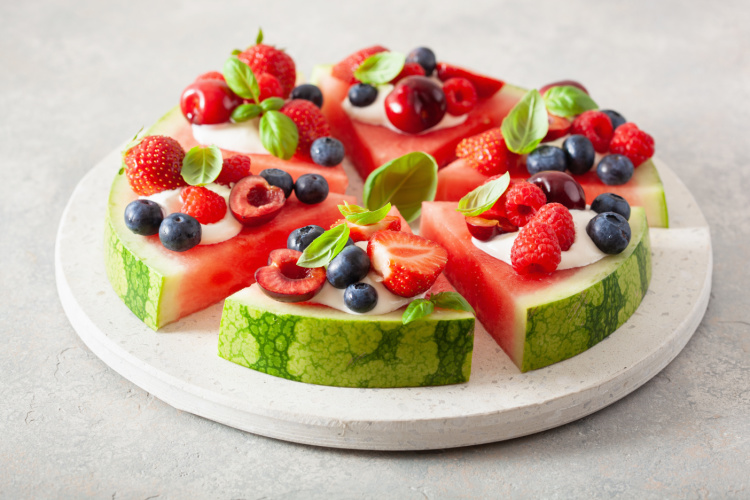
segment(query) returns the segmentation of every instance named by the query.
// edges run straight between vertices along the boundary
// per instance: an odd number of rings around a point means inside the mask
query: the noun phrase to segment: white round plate
[[[277,378],[233,364],[216,355],[221,303],[154,332],[141,323],[116,296],[106,277],[103,262],[103,227],[110,184],[120,166],[120,154],[116,150],[87,174],[77,186],[63,214],[56,242],[56,276],[60,298],[72,325],[89,348],[118,373],[174,407],[249,432],[293,442],[350,449],[393,450],[439,449],[500,441],[556,427],[588,415],[624,397],[662,370],[683,348],[699,324],[707,306],[711,286],[712,256],[709,228],[692,195],[667,166],[657,164],[665,185],[672,229],[651,229],[653,252],[653,278],[645,299],[630,320],[601,343],[573,358],[539,370],[522,374],[477,322],[471,381],[465,384],[427,388],[373,389],[338,388],[310,385]]]

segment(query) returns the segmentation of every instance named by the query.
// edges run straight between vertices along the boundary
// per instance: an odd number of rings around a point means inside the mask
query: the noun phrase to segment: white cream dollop
[[[192,125],[193,136],[198,143],[202,145],[215,145],[222,149],[245,154],[270,154],[263,146],[261,142],[259,128],[260,118],[255,118],[244,122],[232,123],[233,122],[211,125]]]

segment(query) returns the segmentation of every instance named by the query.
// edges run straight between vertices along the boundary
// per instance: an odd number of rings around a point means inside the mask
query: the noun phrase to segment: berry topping
[[[239,154],[233,156],[223,158],[221,171],[215,182],[223,185],[228,186],[232,183],[236,183],[241,179],[251,174],[250,168],[251,164],[251,158],[245,155]]]
[[[322,137],[315,140],[312,145],[310,151],[310,156],[314,163],[322,166],[331,167],[338,165],[344,160],[345,153],[343,144],[339,140],[332,137]]]
[[[181,208],[181,212],[191,216],[202,224],[211,224],[220,221],[226,215],[227,207],[226,202],[222,196],[204,187],[198,186],[188,186],[182,191],[181,196],[183,203]]]
[[[350,55],[332,67],[331,75],[347,83],[355,83],[356,80],[353,74],[356,69],[369,57],[377,53],[384,52],[389,50],[379,45],[363,49]]]
[[[323,104],[323,95],[319,87],[315,85],[306,83],[299,85],[292,90],[291,99],[301,99],[310,101],[319,108],[321,108]]]
[[[409,76],[425,76],[426,74],[422,66],[417,63],[411,62],[413,63],[408,62],[404,64],[404,66],[401,71],[401,72],[390,82],[394,84],[403,79]]]
[[[549,145],[541,145],[529,154],[526,159],[526,164],[529,174],[532,175],[542,171],[558,171],[562,172],[566,170],[567,166],[567,158],[565,152],[558,147]]]
[[[571,210],[576,209],[582,210],[586,208],[586,202],[584,190],[580,184],[570,175],[564,172],[550,171],[545,171],[534,175],[527,180],[532,183],[540,187],[545,195],[548,203],[559,203]]]
[[[443,89],[446,97],[447,105],[447,112],[454,116],[461,116],[471,111],[475,106],[478,99],[476,90],[471,82],[465,78],[457,77],[448,79],[444,82]]]
[[[541,207],[534,217],[533,222],[541,222],[546,224],[552,228],[559,242],[561,251],[568,251],[575,241],[575,225],[570,211],[564,206],[558,203],[550,203]]]
[[[143,196],[148,196],[162,191],[179,188],[187,185],[181,174],[182,165],[185,153],[181,145],[174,139],[164,136],[146,136],[135,145],[125,152],[123,159],[125,166],[125,173],[131,187],[136,194]]]
[[[416,63],[420,65],[424,71],[424,76],[431,76],[435,69],[437,64],[436,57],[433,51],[426,47],[419,47],[412,50],[406,57],[406,63]]]
[[[492,176],[502,174],[518,164],[519,156],[508,150],[500,128],[495,128],[474,136],[463,139],[456,147],[456,153],[457,157],[465,159],[470,166],[485,175]]]
[[[302,203],[309,204],[316,204],[322,202],[327,198],[329,191],[328,183],[324,177],[318,174],[304,174],[297,179],[294,189],[297,197]]]
[[[344,293],[344,302],[347,308],[357,313],[365,313],[374,309],[378,301],[378,296],[377,292],[373,286],[367,283],[355,283],[348,286]]]
[[[552,141],[568,134],[572,126],[572,121],[566,118],[548,113],[548,131],[542,141],[545,142]]]
[[[632,161],[626,156],[618,154],[610,154],[603,157],[597,166],[597,174],[599,178],[604,184],[611,185],[622,185],[629,181],[634,172],[634,167]]]
[[[378,94],[378,90],[376,87],[369,84],[361,83],[356,83],[350,87],[348,93],[348,98],[351,104],[356,107],[366,107],[373,103],[377,98]]]
[[[631,238],[631,229],[627,220],[621,215],[614,212],[605,212],[597,215],[588,222],[586,229],[587,234],[599,249],[606,254],[618,254],[627,248]]]
[[[336,288],[342,289],[360,281],[368,274],[370,267],[370,260],[365,250],[355,245],[351,245],[346,247],[334,257],[328,265],[327,270],[327,278],[329,283]]]
[[[390,122],[398,129],[408,133],[415,134],[422,132],[438,124],[445,114],[447,107],[445,95],[440,85],[427,77],[419,76],[410,76],[397,83],[394,88],[385,99],[386,114]]]
[[[589,171],[593,166],[595,159],[595,150],[590,140],[582,135],[572,135],[564,141],[562,148],[567,158],[567,165],[570,172],[575,175],[582,175]]]
[[[564,86],[571,86],[575,87],[588,94],[587,90],[583,85],[576,81],[572,80],[560,80],[562,81],[557,81],[543,86],[539,88],[539,93],[543,95],[551,88],[555,87]]]
[[[372,236],[368,243],[367,251],[373,270],[383,277],[383,285],[394,294],[404,297],[412,297],[426,292],[435,282],[447,263],[447,252],[442,246],[428,239],[409,233],[397,231],[379,231]]]
[[[170,250],[178,252],[184,252],[194,247],[199,244],[201,240],[202,230],[200,223],[194,218],[189,215],[178,213],[172,213],[163,220],[159,228],[159,238],[164,247]]]
[[[609,146],[609,152],[623,155],[629,158],[635,168],[654,155],[654,139],[648,134],[642,131],[633,123],[625,123],[616,129]]]
[[[159,233],[159,227],[164,217],[160,205],[152,200],[138,199],[128,204],[124,212],[124,218],[126,226],[135,234],[147,236],[153,235]]]
[[[284,194],[285,198],[289,197],[294,189],[294,182],[290,174],[283,170],[276,168],[271,168],[269,169],[265,169],[260,172],[260,176],[267,180],[269,185],[281,188]]]
[[[218,71],[209,71],[198,76],[194,81],[209,80],[217,80],[226,81],[222,73]]]
[[[490,211],[483,213],[481,217],[466,217],[466,223],[470,234],[475,238],[481,241],[488,241],[498,235],[504,234],[517,231],[518,227],[511,223],[507,218],[488,213]]]
[[[504,195],[505,197],[505,209],[508,219],[513,224],[519,227],[524,226],[531,220],[539,209],[548,202],[543,191],[537,186],[526,181],[522,181],[510,186]]]
[[[438,78],[442,81],[446,81],[451,78],[456,77],[460,77],[468,79],[474,86],[479,98],[487,98],[492,96],[503,87],[504,82],[499,80],[488,77],[483,75],[477,74],[465,69],[445,63],[437,63],[437,72]]]
[[[217,124],[229,122],[233,110],[244,101],[232,91],[224,80],[214,79],[207,79],[193,82],[182,93],[180,103],[182,113],[190,123],[198,125]]]
[[[556,270],[561,260],[561,248],[554,231],[548,224],[536,222],[523,227],[514,241],[511,251],[511,260],[512,266],[517,273],[524,275],[535,273],[551,273]]]
[[[275,218],[283,207],[286,200],[282,189],[271,185],[261,176],[252,175],[239,180],[232,189],[229,199],[229,207],[235,218],[245,226],[256,226],[266,223]]]
[[[259,268],[255,274],[256,281],[263,292],[270,297],[281,302],[301,302],[309,300],[321,290],[326,280],[326,272],[324,267],[309,268],[301,267],[295,264],[301,255],[299,251],[288,249],[277,249],[270,252],[268,266]]]
[[[276,77],[269,73],[261,73],[256,76],[260,92],[259,97],[260,102],[272,97],[283,97],[284,93],[281,83]]]
[[[602,112],[591,110],[583,113],[574,119],[570,133],[583,135],[589,139],[592,143],[596,152],[603,153],[607,153],[613,134],[613,129],[612,124],[608,116]]]
[[[313,142],[318,138],[331,135],[329,125],[324,115],[318,107],[310,101],[302,99],[295,99],[286,103],[279,111],[286,115],[294,122],[298,129],[299,139],[297,149],[297,153],[305,157],[309,157],[310,148]]]
[[[614,131],[622,125],[626,123],[627,120],[618,112],[613,110],[600,110],[609,117],[612,124]]]
[[[263,44],[256,44],[237,55],[238,59],[248,65],[256,76],[262,73],[268,73],[277,78],[281,85],[282,89],[282,97],[286,98],[290,95],[297,77],[295,64],[292,58],[284,52],[271,46]]]
[[[397,216],[385,216],[383,219],[373,224],[365,225],[360,225],[345,219],[341,219],[333,223],[331,228],[343,223],[349,225],[350,237],[354,242],[363,241],[368,241],[374,233],[381,230],[400,231],[401,227],[401,219]]]
[[[591,210],[598,213],[613,212],[620,214],[627,220],[629,220],[631,210],[628,202],[622,197],[613,193],[603,193],[596,197],[591,204]]]
[[[322,235],[325,231],[321,226],[313,225],[309,225],[297,229],[293,231],[290,234],[287,240],[287,248],[301,252],[305,250],[318,236]]]

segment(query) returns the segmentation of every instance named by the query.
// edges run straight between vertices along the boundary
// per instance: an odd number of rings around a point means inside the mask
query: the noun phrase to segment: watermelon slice
[[[610,256],[588,266],[555,272],[551,275],[519,275],[507,264],[488,255],[473,245],[463,216],[455,210],[458,204],[451,202],[429,202],[422,205],[421,234],[441,244],[449,252],[449,261],[444,274],[475,309],[479,320],[521,371],[537,369],[571,357],[598,343],[624,323],[636,310],[648,288],[651,276],[651,258],[648,228],[645,212],[641,207],[633,207],[629,221],[632,232],[630,244],[621,254]]]

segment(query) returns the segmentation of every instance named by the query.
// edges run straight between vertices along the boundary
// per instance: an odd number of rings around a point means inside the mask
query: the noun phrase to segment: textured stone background
[[[750,113],[750,6],[746,0],[719,2],[498,2],[402,1],[354,2],[216,2],[92,1],[58,2],[0,2],[0,149],[0,257],[0,497],[205,498],[410,498],[534,497],[750,498],[750,314],[747,297],[750,222],[747,123]],[[656,137],[658,155],[675,169],[697,198],[711,225],[715,250],[714,288],[706,317],[683,353],[653,380],[627,398],[585,419],[545,433],[497,444],[425,453],[348,452],[291,444],[251,435],[173,409],[120,377],[89,352],[71,328],[58,301],[54,281],[54,239],[61,212],[77,181],[101,158],[176,103],[180,91],[197,73],[219,68],[228,51],[252,42],[261,24],[270,42],[287,48],[307,73],[315,62],[333,62],[354,49],[378,42],[405,51],[417,45],[430,45],[441,57],[529,87],[564,77],[584,81],[600,105],[617,109]]]

